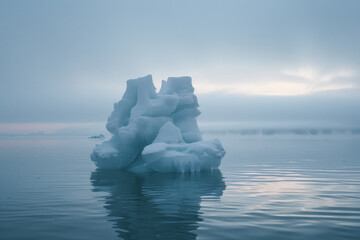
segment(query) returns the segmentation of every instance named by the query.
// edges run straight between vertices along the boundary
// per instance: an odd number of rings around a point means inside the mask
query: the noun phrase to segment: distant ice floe
[[[98,134],[100,135],[93,135],[88,138],[92,139],[103,139],[106,137],[102,134]]]
[[[218,139],[207,141],[203,140],[197,124],[196,117],[201,113],[198,109],[198,103],[190,77],[171,77],[164,81],[158,94],[155,90],[151,75],[140,78],[128,80],[125,94],[119,102],[114,104],[114,110],[108,118],[107,129],[113,135],[111,139],[96,146],[92,153],[91,158],[99,168],[108,169],[125,169],[135,172],[146,172],[150,171],[165,172],[196,172],[218,168],[225,151]]]

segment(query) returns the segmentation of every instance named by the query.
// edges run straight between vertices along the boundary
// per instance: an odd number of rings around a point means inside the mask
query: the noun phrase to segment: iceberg
[[[225,151],[218,139],[210,140],[203,140],[196,119],[200,114],[198,101],[193,89],[191,77],[169,77],[167,81],[162,80],[161,90],[157,94],[151,75],[140,78],[128,80],[126,90],[121,100],[114,104],[114,109],[108,119],[106,126],[107,130],[113,135],[111,139],[95,146],[91,156],[92,160],[99,169],[121,169],[136,172],[197,172],[215,169],[220,165],[222,157],[225,155]]]

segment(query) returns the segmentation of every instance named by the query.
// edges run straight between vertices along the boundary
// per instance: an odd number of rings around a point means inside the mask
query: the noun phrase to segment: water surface
[[[227,152],[219,171],[194,174],[162,174],[156,173],[140,175],[119,171],[98,171],[88,158],[93,146],[101,141],[84,137],[0,137],[0,239],[267,239],[360,239],[360,137],[356,135],[266,135],[249,135],[228,134],[218,136]],[[213,138],[208,133],[204,138]]]

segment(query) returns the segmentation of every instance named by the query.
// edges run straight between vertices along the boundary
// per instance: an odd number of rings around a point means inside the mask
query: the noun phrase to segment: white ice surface
[[[200,114],[198,102],[194,92],[190,77],[172,77],[162,83],[161,91],[157,94],[150,75],[144,77],[127,81],[127,87],[123,97],[119,102],[114,104],[114,110],[109,117],[106,127],[113,136],[110,140],[96,146],[91,156],[97,167],[109,169],[125,169],[138,172],[147,171],[170,172],[190,172],[214,169],[218,167],[225,152],[219,140],[203,141],[195,118]]]

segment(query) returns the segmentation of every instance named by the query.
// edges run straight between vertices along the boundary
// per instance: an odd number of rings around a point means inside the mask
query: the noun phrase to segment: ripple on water
[[[96,171],[88,156],[96,141],[85,138],[37,139],[6,140],[0,138],[0,239],[155,239],[358,239],[360,235],[360,142],[358,138],[335,139],[330,137],[298,139],[275,137],[242,137],[226,135],[220,137],[227,151],[220,170],[202,174],[148,174],[140,175],[117,171]]]

